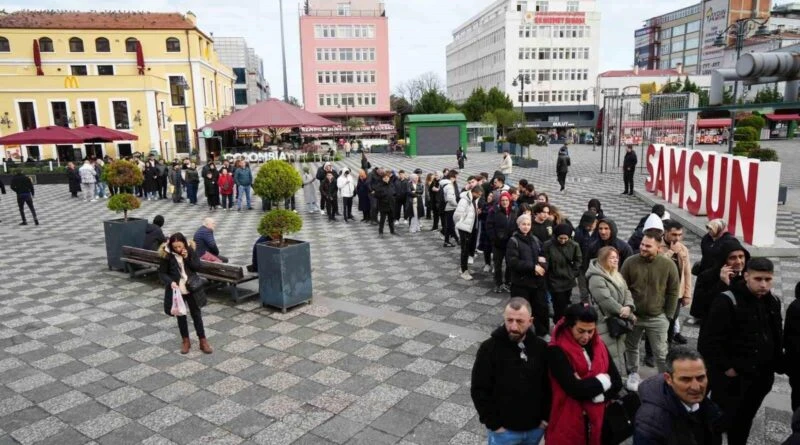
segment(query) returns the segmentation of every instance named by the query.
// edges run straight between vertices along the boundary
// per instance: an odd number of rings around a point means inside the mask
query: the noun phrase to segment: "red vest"
[[[603,419],[605,408],[605,403],[594,403],[590,400],[580,401],[572,398],[566,394],[551,372],[550,377],[552,392],[552,404],[549,424],[546,430],[545,441],[547,445],[601,445],[601,436]],[[575,372],[582,379],[592,378],[600,374],[607,374],[609,366],[609,355],[606,347],[597,333],[592,338],[589,344],[592,351],[592,367],[590,371],[582,346],[576,342],[569,331],[563,324],[563,318],[555,326],[550,346],[559,346],[567,357]],[[588,415],[591,431],[589,440],[586,439],[586,424],[584,413]]]

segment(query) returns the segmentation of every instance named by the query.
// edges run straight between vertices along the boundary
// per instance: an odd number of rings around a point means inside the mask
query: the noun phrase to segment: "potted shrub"
[[[490,151],[488,152],[495,151],[496,147],[495,138],[491,136],[484,136],[485,137],[482,137],[481,147],[481,151],[484,152]]]
[[[538,168],[538,160],[530,158],[530,145],[538,145],[539,138],[537,133],[535,130],[528,128],[520,128],[509,134],[509,139],[513,139],[520,147],[520,153],[512,153],[517,155],[515,161],[515,165],[524,168]],[[522,155],[523,151],[526,155]]]
[[[104,231],[108,265],[109,269],[125,270],[125,264],[121,259],[123,246],[141,247],[143,245],[147,221],[143,219],[128,217],[128,212],[139,208],[141,203],[139,199],[130,193],[133,187],[139,185],[143,182],[143,173],[133,161],[118,160],[105,165],[103,172],[103,177],[111,187],[117,187],[120,192],[108,199],[107,206],[112,211],[124,214],[122,219],[104,220]]]
[[[259,244],[256,249],[259,280],[259,292],[262,305],[279,308],[284,312],[289,308],[312,300],[312,282],[310,248],[309,242],[285,238],[285,235],[298,232],[302,227],[302,219],[298,214],[290,210],[273,208],[261,218],[258,230],[261,235],[270,237],[271,241]],[[277,201],[281,202],[293,196],[302,187],[302,178],[292,164],[279,160],[270,160],[260,168],[253,185],[255,194],[268,202]]]

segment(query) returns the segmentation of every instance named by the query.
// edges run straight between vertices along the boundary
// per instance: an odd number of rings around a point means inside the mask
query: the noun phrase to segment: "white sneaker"
[[[486,273],[491,273],[493,268],[492,267],[491,265],[487,264],[483,267],[483,272]]]
[[[637,372],[629,373],[626,384],[626,388],[630,391],[634,392],[638,392],[638,388],[642,380],[640,376]]]
[[[321,214],[325,215],[326,213],[326,211],[322,210],[320,210],[320,214]]]
[[[468,264],[470,264],[470,265],[474,263],[474,257],[470,256],[469,258],[468,256]]]
[[[467,281],[473,280],[473,278],[469,272],[468,270],[463,272],[460,275],[461,278]]]
[[[95,202],[98,200],[95,198],[93,199],[91,199],[90,202]]]

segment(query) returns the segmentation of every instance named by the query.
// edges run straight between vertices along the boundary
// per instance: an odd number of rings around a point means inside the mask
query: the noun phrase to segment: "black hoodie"
[[[745,257],[745,265],[750,261],[750,254],[735,237],[720,239],[715,246],[715,253],[716,257],[711,259],[713,265],[700,273],[697,277],[694,290],[692,305],[689,313],[694,317],[702,319],[706,316],[712,301],[716,296],[725,291],[728,290],[728,286],[719,278],[720,271],[725,264],[730,253],[739,250],[744,251]],[[736,281],[741,280],[743,275],[739,274],[731,280],[731,285]]]
[[[529,329],[524,340],[526,361],[521,358],[521,350],[516,342],[511,341],[505,326],[500,326],[492,333],[490,338],[482,343],[477,353],[472,371],[471,386],[471,396],[479,416],[480,422],[493,431],[502,427],[508,430],[519,431],[527,431],[539,427],[541,421],[550,419],[551,393],[546,356],[547,343],[538,337]]]
[[[594,239],[590,243],[586,254],[583,259],[583,269],[586,270],[591,259],[597,258],[599,250],[603,247],[610,246],[616,248],[619,253],[619,269],[627,258],[633,255],[632,249],[627,243],[617,238],[618,231],[616,223],[609,218],[603,218],[598,220],[598,228],[601,223],[607,223],[611,230],[611,235],[609,239],[605,241],[599,238],[599,232],[597,228],[593,234]]]
[[[788,307],[785,314],[784,335],[784,361],[787,365],[787,374],[795,376],[800,376],[800,364],[798,358],[800,355],[800,282],[795,286],[795,299]],[[794,391],[800,391],[800,388],[795,388]]]
[[[791,425],[793,433],[782,445],[800,445],[800,408],[794,412]]]
[[[636,414],[634,428],[634,444],[682,445],[711,444],[714,430],[718,430],[722,413],[718,406],[706,397],[700,404],[699,411],[690,414],[672,389],[665,381],[663,376],[659,374],[646,380],[640,384],[638,391],[642,403]]]

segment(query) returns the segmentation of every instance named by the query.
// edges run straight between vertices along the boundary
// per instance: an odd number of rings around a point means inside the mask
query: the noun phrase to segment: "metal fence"
[[[618,173],[622,164],[626,146],[631,145],[639,149],[639,168],[645,167],[644,156],[647,148],[652,142],[694,148],[697,112],[678,112],[669,110],[696,108],[699,102],[697,93],[653,94],[647,103],[643,103],[641,95],[637,94],[631,95],[605,96],[604,102],[600,172],[605,173]]]

